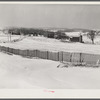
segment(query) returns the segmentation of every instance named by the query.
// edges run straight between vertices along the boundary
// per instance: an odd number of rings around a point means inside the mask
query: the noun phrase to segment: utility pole
[[[11,38],[12,32],[10,32],[10,36],[9,39],[10,37],[10,41],[11,43]]]
[[[79,42],[82,43],[83,42],[82,38],[82,34],[80,32]]]

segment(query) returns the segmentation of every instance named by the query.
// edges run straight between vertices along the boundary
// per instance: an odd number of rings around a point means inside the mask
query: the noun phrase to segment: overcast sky
[[[100,5],[71,5],[63,4],[65,5],[55,4],[22,4],[11,4],[13,5],[7,4],[0,4],[0,27],[10,26],[25,27],[47,27],[70,28],[78,28],[95,29],[100,29]]]

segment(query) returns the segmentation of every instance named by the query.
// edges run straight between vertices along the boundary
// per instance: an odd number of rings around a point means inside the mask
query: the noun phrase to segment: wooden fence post
[[[49,59],[49,52],[47,50],[47,59]]]
[[[70,62],[72,62],[72,52],[70,55]]]
[[[62,63],[63,61],[63,50],[62,52]]]
[[[82,53],[80,53],[80,57],[79,62],[82,63]]]
[[[36,50],[36,58],[38,58],[38,50]]]
[[[58,62],[59,60],[59,51],[58,53]]]

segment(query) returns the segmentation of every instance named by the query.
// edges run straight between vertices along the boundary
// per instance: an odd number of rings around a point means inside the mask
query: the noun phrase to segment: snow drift
[[[24,58],[19,56],[13,55],[9,55],[2,53],[0,53],[0,88],[9,88],[9,89],[13,88],[14,89],[19,88],[38,89],[100,89],[100,77],[99,79],[100,73],[100,68],[95,68],[77,67],[71,67],[71,66],[67,68],[57,68],[57,66],[61,63],[57,62],[48,60],[38,59],[34,59]]]

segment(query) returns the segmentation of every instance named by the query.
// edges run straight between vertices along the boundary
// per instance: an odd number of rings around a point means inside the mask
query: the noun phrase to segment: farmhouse
[[[81,42],[82,43],[83,42],[82,37],[82,33],[80,32],[65,32],[66,36],[68,36],[70,41],[73,42]]]
[[[55,32],[47,31],[44,33],[44,37],[53,38],[54,38]]]

